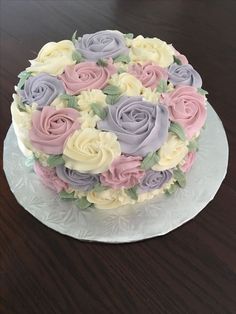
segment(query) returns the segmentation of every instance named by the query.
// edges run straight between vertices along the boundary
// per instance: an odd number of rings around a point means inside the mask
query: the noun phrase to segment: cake
[[[11,106],[12,120],[19,147],[26,158],[26,165],[32,165],[36,175],[43,184],[57,193],[62,202],[66,199],[76,204],[81,210],[93,206],[99,209],[109,209],[145,201],[161,194],[171,195],[179,188],[184,188],[186,184],[186,174],[195,162],[198,148],[198,141],[205,124],[207,114],[206,97],[207,92],[202,88],[202,80],[199,74],[189,63],[186,57],[169,44],[155,37],[151,38],[122,33],[116,30],[105,30],[79,37],[74,33],[71,40],[64,40],[57,42],[49,42],[42,47],[37,56],[24,71],[19,74],[19,81],[15,89]]]

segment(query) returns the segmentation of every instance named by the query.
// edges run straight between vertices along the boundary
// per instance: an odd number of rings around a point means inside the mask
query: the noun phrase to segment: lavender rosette
[[[95,184],[100,182],[99,181],[99,177],[100,176],[87,173],[81,173],[75,170],[70,170],[72,169],[67,168],[63,165],[61,165],[56,167],[56,173],[59,178],[63,181],[67,183],[71,187],[77,189],[81,191],[86,192],[94,188]]]
[[[147,192],[151,191],[155,189],[159,189],[172,178],[172,172],[168,170],[162,171],[147,170],[144,177],[141,180],[138,187],[139,188],[139,192]]]
[[[106,117],[104,120],[97,123],[97,127],[102,130],[110,131],[116,134],[120,143],[122,152],[126,154],[138,156],[146,156],[149,152],[158,150],[165,141],[167,137],[169,125],[168,112],[165,106],[159,105],[154,105],[151,103],[143,100],[139,95],[138,97],[121,97],[119,101],[114,105],[108,107],[108,112]]]
[[[129,50],[126,45],[123,34],[117,31],[112,31],[104,30],[106,31],[101,31],[91,34],[85,34],[78,40],[76,44],[76,48],[82,55],[84,57],[89,60],[97,61],[99,59],[114,58],[122,54],[128,54]]]
[[[50,105],[57,96],[65,92],[62,82],[54,76],[44,73],[41,74],[36,76],[32,76],[25,82],[23,90],[20,91],[20,95],[21,95],[23,103],[32,104],[33,102],[37,103],[38,107],[36,108],[41,109],[45,106],[46,106]]]
[[[193,86],[197,88],[201,88],[202,84],[202,80],[198,72],[195,70],[193,68],[190,64],[180,65],[174,63],[168,67],[168,80],[174,85],[182,85]]]

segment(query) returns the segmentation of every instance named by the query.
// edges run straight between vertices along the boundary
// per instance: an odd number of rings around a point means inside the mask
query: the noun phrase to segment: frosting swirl
[[[166,141],[169,126],[168,113],[165,107],[161,105],[154,105],[146,101],[142,100],[142,97],[123,97],[114,105],[108,107],[108,113],[106,119],[97,123],[98,128],[104,130],[114,132],[117,136],[120,143],[122,152],[126,154],[140,156],[144,156],[151,151],[156,151]]]
[[[156,63],[160,66],[163,67],[168,67],[172,62],[173,64],[173,54],[174,54],[173,50],[166,42],[154,37],[155,38],[145,38],[141,35],[138,36],[132,40],[130,54],[131,60],[134,62],[140,62],[152,61]]]
[[[181,169],[184,173],[189,172],[192,166],[195,161],[196,157],[196,152],[189,152],[185,158],[183,165],[180,167]]]
[[[31,66],[26,69],[29,72],[37,73],[44,72],[48,73],[52,75],[60,75],[64,70],[65,66],[70,65],[75,63],[72,56],[75,49],[73,43],[69,40],[63,40],[59,42],[50,42],[44,45],[39,52],[37,58],[33,60],[30,60]]]
[[[135,202],[131,199],[129,197],[125,192],[123,189],[118,189],[114,190],[112,189],[108,189],[101,192],[89,191],[87,195],[87,200],[92,203],[94,203],[95,208],[104,209],[111,209],[115,208],[129,204],[134,204]]]
[[[142,158],[137,156],[125,156],[123,155],[114,160],[109,168],[106,172],[101,174],[100,179],[101,183],[105,186],[109,186],[115,189],[125,187],[123,188],[128,188],[136,185],[144,175],[144,171],[140,168]]]
[[[175,63],[171,65],[170,65],[168,69],[168,79],[172,84],[177,85],[182,85],[193,86],[199,89],[202,85],[202,80],[198,72],[195,70],[193,68],[190,64],[180,65],[179,65]]]
[[[77,189],[81,191],[86,192],[94,188],[95,184],[99,182],[99,176],[86,173],[81,173],[75,170],[70,170],[72,169],[67,168],[63,165],[61,165],[56,167],[56,173],[59,178],[63,181],[67,183],[70,187]]]
[[[44,185],[57,192],[58,193],[67,188],[67,184],[57,177],[55,169],[47,167],[43,167],[39,162],[36,162],[34,165],[34,169],[35,173],[39,176]]]
[[[86,34],[81,37],[78,41],[76,45],[76,49],[87,59],[96,61],[100,59],[114,58],[122,54],[128,54],[129,50],[126,45],[125,40],[123,34],[118,31],[112,31],[104,30],[106,31],[101,31],[91,34]]]
[[[123,95],[128,96],[138,96],[141,94],[142,90],[142,85],[140,81],[132,75],[128,73],[122,73],[118,75],[118,74],[113,75],[109,82],[111,84],[117,86],[121,90]]]
[[[173,168],[177,166],[183,159],[187,154],[188,153],[187,142],[188,141],[184,142],[178,138],[175,134],[169,133],[167,141],[163,144],[158,152],[158,154],[160,158],[157,164],[156,164],[151,168],[156,171],[161,171]]]
[[[171,120],[180,124],[184,129],[186,134],[189,139],[193,137],[197,133],[198,133],[205,123],[207,112],[205,104],[205,97],[197,92],[196,88],[189,86],[178,86],[173,92],[164,94],[163,99],[164,102],[167,106],[169,111],[170,119]]]
[[[47,154],[61,154],[63,151],[63,147],[66,140],[71,133],[75,130],[79,128],[79,122],[78,120],[79,114],[77,110],[70,108],[60,109],[58,110],[52,107],[43,107],[42,111],[35,111],[32,116],[32,127],[29,132],[29,137],[33,146],[37,149]]]
[[[115,134],[107,132],[102,132],[98,130],[94,129],[87,128],[79,131],[75,131],[68,139],[64,148],[63,155],[65,162],[65,167],[76,170],[80,172],[86,172],[93,173],[97,174],[107,170],[112,161],[120,155],[120,147],[119,143]]]
[[[155,189],[159,189],[167,182],[172,178],[172,172],[168,170],[163,171],[159,171],[149,170],[147,171],[146,171],[145,175],[141,180],[139,186],[140,193],[141,192],[147,192],[151,191]]]
[[[150,87],[152,90],[156,88],[161,80],[163,80],[167,81],[168,77],[167,70],[161,67],[150,62],[143,64],[137,63],[130,66],[128,72],[133,75],[141,81],[143,86],[146,87]]]
[[[110,61],[107,66],[103,67],[96,64],[96,62],[83,62],[78,64],[66,67],[64,73],[60,77],[63,82],[64,87],[67,93],[71,95],[78,95],[81,91],[95,89],[101,89],[105,87],[111,75],[115,73],[116,69]]]
[[[24,103],[31,104],[34,102],[38,104],[37,109],[42,109],[43,106],[47,106],[51,104],[56,97],[60,94],[64,93],[64,90],[62,82],[55,77],[44,73],[41,74],[36,76],[32,76],[26,81],[24,85],[24,89],[19,92],[21,96]]]

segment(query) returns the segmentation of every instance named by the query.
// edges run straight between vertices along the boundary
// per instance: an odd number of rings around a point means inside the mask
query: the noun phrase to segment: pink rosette
[[[195,161],[196,157],[196,152],[189,152],[186,157],[185,160],[185,162],[180,168],[184,173],[189,172],[192,166]]]
[[[174,50],[175,54],[175,55],[180,61],[182,65],[185,65],[189,63],[188,60],[185,55],[184,55],[179,52],[172,46]]]
[[[207,111],[205,101],[206,103],[205,97],[199,93],[198,93],[196,88],[191,86],[178,86],[175,90],[170,93],[163,94],[162,102],[168,107],[170,120],[179,123],[183,127],[188,138],[190,139],[199,131],[200,131],[206,121]]]
[[[95,62],[82,62],[78,64],[74,65],[70,65],[66,67],[64,73],[59,77],[63,82],[64,87],[67,93],[71,95],[78,95],[81,91],[95,89],[102,89],[106,86],[109,79],[112,74],[116,73],[116,69],[111,60],[109,60],[107,66],[100,66]]]
[[[58,193],[67,188],[68,185],[59,178],[58,177],[56,174],[55,168],[44,167],[38,162],[37,161],[34,165],[34,169],[35,173],[39,176],[44,185],[45,185],[54,191],[55,191]]]
[[[167,80],[168,78],[168,74],[166,69],[152,63],[149,62],[143,65],[139,63],[131,65],[128,70],[129,73],[133,75],[138,79],[141,81],[143,86],[148,88],[149,86],[152,90],[154,89],[158,86],[161,80]]]
[[[113,161],[108,171],[105,172],[100,175],[100,179],[101,183],[105,186],[108,186],[114,189],[123,188],[121,187],[128,188],[135,186],[140,180],[144,175],[145,173],[140,167],[142,158],[138,156],[125,156],[123,155]]]
[[[63,147],[65,142],[71,133],[73,133],[80,126],[78,121],[79,113],[77,110],[70,108],[60,109],[58,110],[52,107],[45,106],[41,111],[34,111],[32,118],[32,127],[29,132],[29,137],[33,146],[37,149],[47,154],[61,154],[63,151]]]

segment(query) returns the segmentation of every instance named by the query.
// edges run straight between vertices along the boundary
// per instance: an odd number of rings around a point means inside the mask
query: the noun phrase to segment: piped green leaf
[[[137,201],[138,199],[137,188],[136,186],[125,190],[126,194],[132,199]]]
[[[174,170],[173,171],[173,175],[180,187],[183,187],[181,188],[185,187],[186,183],[186,178],[184,173],[178,168]]]
[[[75,198],[74,193],[74,192],[69,193],[65,191],[61,191],[59,194],[60,198],[63,199],[74,199]]]
[[[197,89],[198,93],[200,93],[202,95],[206,95],[209,93],[207,91],[201,88],[199,88]]]
[[[19,73],[18,78],[20,78],[20,79],[17,86],[20,90],[24,85],[27,79],[31,76],[31,72],[23,71]]]
[[[178,188],[178,184],[174,183],[175,184],[172,184],[169,188],[164,190],[165,194],[168,196],[169,196],[175,193]]]
[[[76,42],[77,30],[73,33],[72,38],[73,39],[71,39],[74,45],[76,44]]]
[[[119,55],[118,57],[114,58],[114,62],[116,63],[121,62],[126,64],[130,62],[130,57],[127,55]]]
[[[183,141],[187,140],[186,139],[185,133],[184,130],[181,125],[175,122],[171,122],[169,129],[170,132],[174,133]]]
[[[90,103],[90,106],[94,114],[98,116],[103,120],[107,116],[107,112],[105,108],[103,108],[100,104],[96,103],[92,103],[91,105]]]
[[[49,167],[56,167],[56,166],[64,164],[65,162],[62,156],[63,155],[50,155],[48,159],[47,158],[47,163]]]
[[[163,80],[160,80],[158,87],[156,88],[156,92],[161,93],[165,93],[167,90],[167,81]]]
[[[107,187],[104,186],[99,183],[96,183],[93,189],[94,192],[101,192],[107,190]]]
[[[198,150],[198,147],[199,145],[197,140],[193,140],[189,142],[188,147],[189,152],[194,152]]]
[[[134,35],[133,33],[126,33],[128,34],[124,34],[124,37],[128,39],[133,39]]]
[[[71,108],[78,109],[78,105],[77,100],[75,96],[71,96],[68,100],[68,107]]]
[[[182,65],[182,62],[179,60],[181,59],[179,59],[175,56],[173,56],[174,62],[175,63],[179,65]]]
[[[119,74],[126,72],[126,70],[122,68],[118,68],[117,71],[118,75]]]
[[[60,98],[67,101],[67,106],[71,108],[73,108],[77,110],[79,110],[78,105],[77,99],[76,96],[68,95],[69,94],[64,94],[60,96]]]
[[[83,58],[80,52],[76,50],[75,51],[74,50],[72,54],[72,58],[75,62],[76,60],[76,63],[80,63],[82,60],[83,62]]]
[[[108,85],[103,89],[103,93],[107,95],[117,95],[121,94],[121,90],[119,89],[120,88],[114,85]]]
[[[91,203],[87,200],[86,196],[85,196],[83,197],[82,197],[75,202],[76,206],[80,209],[85,209],[91,206],[93,204]]]
[[[18,110],[21,112],[27,112],[26,106],[28,105],[24,104],[21,100],[17,105]]]
[[[113,105],[119,100],[120,96],[119,94],[117,95],[107,95],[106,97],[106,101],[109,105]]]
[[[105,67],[109,64],[108,63],[107,61],[102,59],[98,59],[96,63],[98,66]]]
[[[151,168],[157,163],[158,163],[159,159],[159,156],[155,153],[157,152],[151,152],[149,153],[148,153],[146,157],[143,160],[141,164],[141,168],[144,170],[147,170]]]

